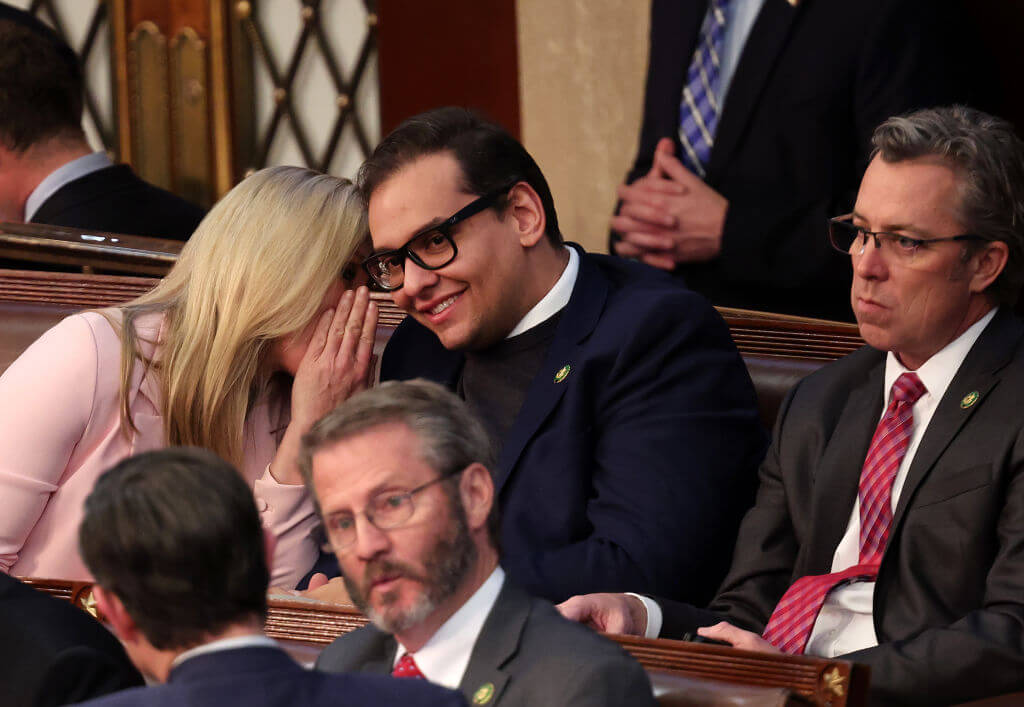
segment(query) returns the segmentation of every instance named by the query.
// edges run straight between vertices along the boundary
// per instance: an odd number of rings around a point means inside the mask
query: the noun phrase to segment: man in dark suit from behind
[[[461,691],[471,703],[508,707],[654,705],[650,684],[640,665],[616,645],[587,628],[563,619],[549,602],[530,597],[508,580],[499,564],[494,487],[488,465],[491,454],[487,434],[463,402],[434,382],[390,382],[356,395],[318,422],[305,438],[300,465],[337,556],[350,596],[373,623],[339,638],[320,654],[318,669],[341,672],[354,671],[425,679]]]
[[[127,165],[113,165],[104,152],[92,152],[82,128],[84,85],[82,67],[74,51],[49,28],[27,13],[0,2],[0,221],[41,223],[85,229],[182,240],[187,240],[205,213],[200,207],[140,179]]]
[[[331,676],[304,669],[263,633],[271,542],[263,530],[250,489],[231,465],[202,449],[170,448],[128,458],[102,475],[86,502],[79,536],[83,559],[97,581],[94,591],[98,607],[124,643],[130,657],[144,674],[163,685],[127,690],[87,703],[99,707],[154,705],[201,707],[284,707],[294,705],[334,707],[404,704],[428,707],[458,707],[465,704],[460,695],[434,686],[359,676]]]
[[[956,703],[1024,690],[1024,422],[1020,401],[1024,383],[1024,323],[1012,313],[1024,280],[1024,145],[1008,123],[966,107],[924,110],[885,121],[874,133],[875,154],[863,177],[853,213],[831,221],[831,240],[853,263],[851,303],[868,346],[809,375],[792,390],[780,411],[771,448],[762,467],[757,503],[743,520],[730,573],[707,611],[672,601],[616,595],[577,596],[561,606],[563,613],[611,631],[675,637],[690,631],[749,650],[839,657],[870,665],[872,705],[932,705]]]
[[[669,276],[645,265],[589,253],[562,238],[550,188],[538,165],[518,141],[501,128],[461,108],[441,108],[410,118],[383,140],[360,170],[359,185],[367,204],[374,255],[364,263],[370,275],[409,316],[398,327],[382,355],[381,380],[423,377],[443,384],[466,400],[488,429],[495,449],[494,481],[502,519],[501,538],[504,565],[512,580],[534,595],[560,602],[575,593],[637,589],[630,581],[686,601],[707,601],[724,575],[739,520],[752,501],[756,471],[766,445],[749,376],[721,318],[706,301]]]
[[[0,574],[0,703],[28,707],[56,707],[144,684],[142,678],[132,665],[117,639],[91,616],[68,603],[46,595],[1,572]]]

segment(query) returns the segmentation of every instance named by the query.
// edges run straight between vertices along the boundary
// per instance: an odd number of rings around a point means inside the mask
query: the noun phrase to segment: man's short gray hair
[[[492,470],[494,461],[490,437],[481,423],[462,400],[440,385],[423,379],[407,381],[389,381],[354,395],[316,423],[303,438],[299,462],[301,474],[319,512],[312,477],[312,457],[321,449],[385,424],[400,423],[408,427],[418,438],[420,458],[436,471],[443,474],[457,471],[477,462]],[[497,548],[497,505],[495,501],[488,523],[488,532]]]
[[[957,105],[923,110],[887,119],[875,130],[872,137],[873,153],[889,163],[932,157],[944,162],[954,169],[960,180],[961,201],[959,208],[962,220],[969,233],[993,241],[1003,241],[1009,248],[1007,266],[988,290],[999,304],[1015,305],[1024,281],[1024,144],[1007,121],[966,106]]]

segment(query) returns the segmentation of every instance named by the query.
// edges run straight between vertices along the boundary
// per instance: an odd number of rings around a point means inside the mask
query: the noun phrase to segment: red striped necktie
[[[399,660],[394,667],[392,672],[392,676],[397,677],[419,679],[426,679],[416,664],[411,654],[405,653]]]
[[[779,601],[767,624],[763,636],[767,641],[785,653],[802,654],[827,594],[841,584],[853,581],[874,581],[888,538],[892,521],[891,493],[894,480],[908,448],[913,430],[913,405],[927,391],[915,373],[902,373],[892,386],[892,399],[874,433],[863,467],[859,483],[860,521],[860,543],[858,563],[840,572],[802,577],[792,584]]]

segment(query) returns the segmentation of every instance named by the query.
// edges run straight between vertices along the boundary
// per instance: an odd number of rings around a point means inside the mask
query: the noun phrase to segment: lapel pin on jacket
[[[568,376],[572,367],[568,364],[566,364],[560,369],[555,373],[554,380],[555,383],[560,383],[564,381]]]
[[[787,2],[790,6],[795,8],[798,4],[800,0],[787,0]]]
[[[479,687],[473,695],[473,704],[480,705],[487,704],[492,698],[494,694],[495,688],[493,683],[487,682]]]
[[[980,396],[979,391],[972,391],[965,396],[964,396],[960,402],[960,407],[963,409],[967,409],[971,407],[979,400]]]

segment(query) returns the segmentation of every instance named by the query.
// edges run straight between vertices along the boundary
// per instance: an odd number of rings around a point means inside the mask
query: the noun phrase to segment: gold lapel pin
[[[493,683],[487,682],[477,689],[473,696],[473,703],[477,705],[483,705],[488,703],[492,698],[495,691],[495,687]]]
[[[960,402],[960,406],[963,410],[971,407],[979,400],[980,396],[979,391],[972,391],[962,398]]]
[[[557,383],[563,382],[568,376],[572,367],[568,364],[559,369],[556,373],[554,377],[554,382]]]

